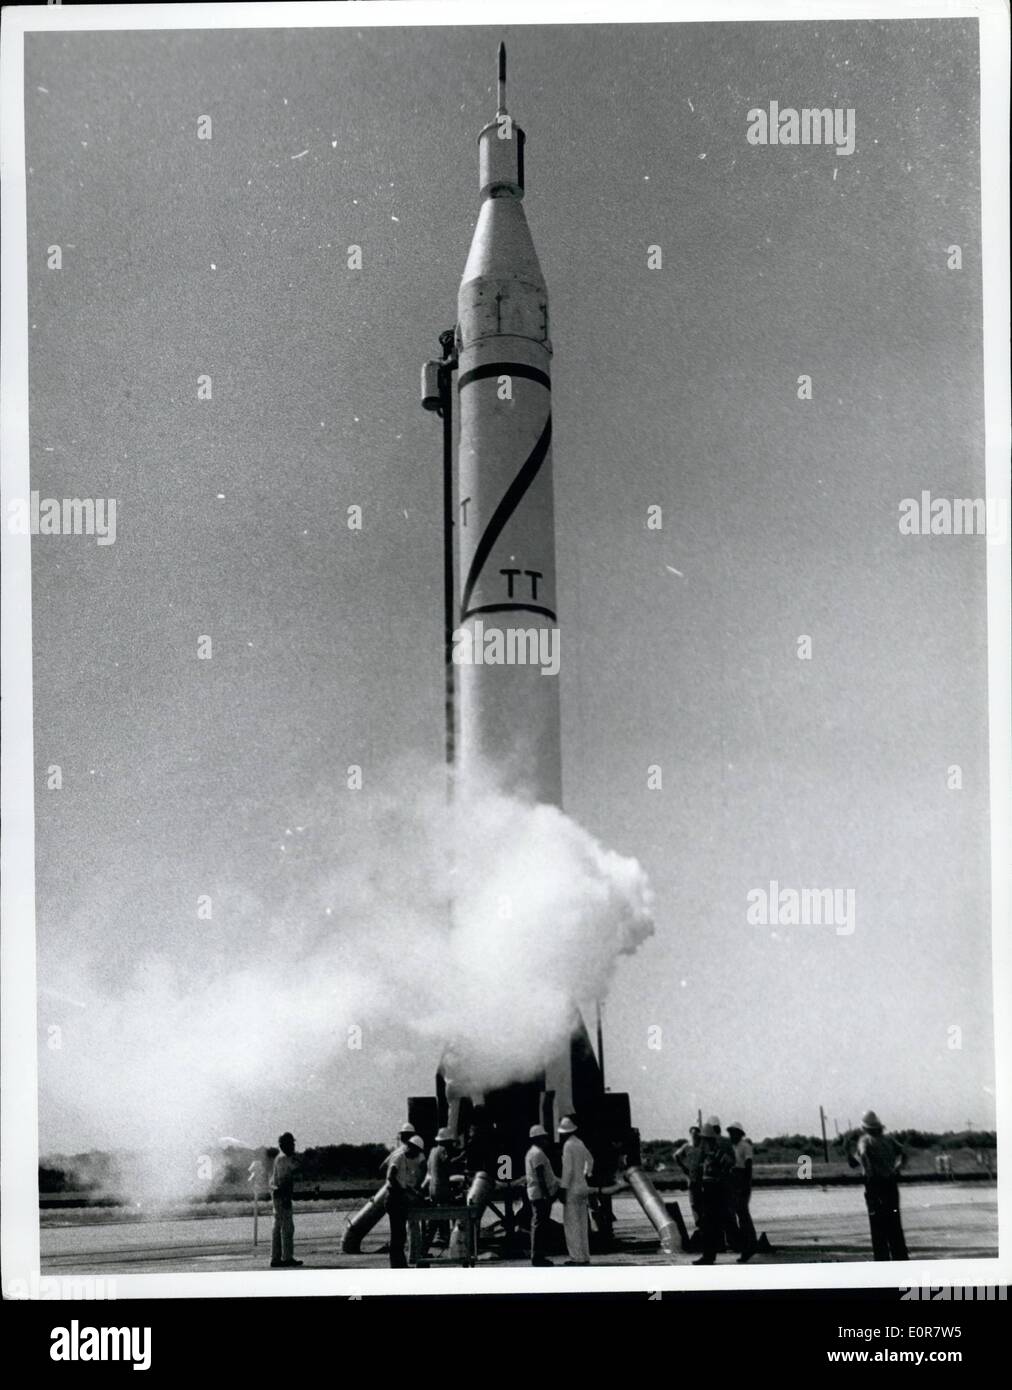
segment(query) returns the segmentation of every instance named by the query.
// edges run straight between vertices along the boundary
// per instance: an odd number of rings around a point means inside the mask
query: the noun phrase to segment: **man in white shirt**
[[[559,1190],[559,1182],[541,1142],[549,1137],[543,1126],[535,1124],[529,1130],[530,1146],[525,1157],[525,1174],[527,1195],[532,1209],[531,1236],[531,1264],[535,1266],[547,1266],[553,1263],[544,1250],[549,1227],[551,1208]]]
[[[741,1251],[737,1263],[744,1264],[752,1257],[757,1247],[757,1238],[749,1207],[752,1185],[753,1161],[754,1153],[752,1144],[745,1136],[745,1131],[738,1122],[728,1125],[728,1134],[733,1146],[735,1165],[730,1175],[732,1203],[741,1243]]]
[[[564,1204],[564,1225],[569,1259],[565,1262],[570,1265],[586,1265],[590,1263],[589,1239],[589,1180],[593,1172],[593,1157],[578,1135],[578,1127],[572,1117],[565,1117],[559,1127],[559,1137],[563,1139],[561,1187]]]
[[[398,1132],[398,1144],[384,1164],[387,1187],[387,1212],[390,1230],[389,1263],[391,1268],[407,1268],[405,1248],[408,1208],[415,1199],[416,1191],[421,1179],[418,1162],[419,1148],[410,1142],[417,1136],[413,1125],[406,1123]]]
[[[294,1237],[293,1205],[294,1185],[297,1163],[294,1157],[296,1145],[293,1135],[286,1131],[278,1140],[280,1151],[274,1160],[270,1181],[273,1214],[271,1268],[291,1268],[301,1266],[302,1261],[296,1260],[293,1255]]]

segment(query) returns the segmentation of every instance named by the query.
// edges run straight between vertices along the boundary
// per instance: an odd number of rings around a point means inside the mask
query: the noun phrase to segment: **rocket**
[[[458,546],[457,679],[457,781],[462,785],[492,769],[506,791],[540,802],[562,805],[558,675],[542,674],[541,652],[561,650],[557,608],[551,442],[552,432],[548,293],[523,208],[525,134],[506,110],[506,54],[499,44],[498,112],[478,135],[480,211],[458,293],[455,345],[458,366],[457,395],[460,422],[455,525]],[[503,632],[501,656],[538,656],[539,660],[485,661],[482,656]],[[525,642],[506,639],[509,631],[525,633]]]
[[[456,787],[496,785],[519,799],[562,807],[558,663],[543,661],[544,653],[560,651],[555,566],[549,316],[547,290],[523,208],[525,136],[505,108],[506,55],[499,44],[497,114],[478,134],[480,209],[458,294],[456,327],[439,334],[444,357],[422,365],[422,405],[443,420],[444,637],[446,681],[446,756]],[[408,1119],[424,1140],[432,1141],[439,1126],[469,1140],[467,1161],[474,1174],[465,1204],[474,1217],[497,1195],[504,1253],[518,1252],[512,1175],[522,1173],[529,1129],[535,1122],[554,1135],[562,1118],[575,1112],[580,1134],[595,1156],[595,1176],[606,1194],[620,1168],[669,1256],[676,1250],[677,1224],[641,1168],[639,1131],[632,1126],[629,1095],[605,1089],[599,1014],[597,1056],[575,1001],[571,1002],[569,1039],[545,1041],[540,1070],[501,1088],[482,1091],[469,1071],[466,1050],[448,1041],[435,1077],[435,1096],[408,1097]],[[385,1185],[348,1223],[341,1243],[344,1254],[360,1253],[362,1240],[383,1216],[389,1191]],[[595,1216],[597,1249],[612,1248],[610,1210],[601,1202]],[[460,434],[454,461],[454,374]]]
[[[559,662],[564,659],[556,585],[554,500],[552,479],[551,344],[548,293],[524,210],[525,135],[506,107],[506,50],[499,44],[497,111],[478,136],[479,212],[458,293],[456,326],[440,335],[444,357],[422,369],[422,404],[443,418],[444,604],[447,693],[446,749],[454,786],[466,794],[470,784],[495,787],[526,802],[562,806]],[[507,1151],[522,1158],[530,1124],[540,1122],[552,1133],[564,1115],[578,1113],[584,1133],[637,1152],[638,1136],[631,1128],[627,1095],[605,1092],[602,1065],[573,1000],[570,1037],[561,1046],[546,1040],[539,1072],[496,1091],[482,1093],[469,1075],[467,1053],[448,1040],[436,1078],[436,1098],[411,1097],[408,1112],[419,1131],[448,1123],[458,1134],[466,1128],[470,1108],[481,1103]],[[459,414],[459,436],[455,441],[454,410]]]
[[[478,136],[480,209],[458,293],[456,326],[439,335],[444,358],[422,366],[422,405],[443,419],[444,621],[447,704],[446,751],[456,787],[495,785],[519,799],[562,807],[558,662],[544,660],[546,652],[561,655],[555,556],[555,526],[552,478],[551,345],[548,293],[523,208],[525,135],[506,109],[506,49],[498,45],[498,110]],[[494,1091],[479,1092],[469,1075],[467,1054],[448,1042],[436,1076],[436,1095],[409,1097],[408,1117],[422,1135],[431,1138],[438,1124],[462,1136],[480,1104],[498,1143],[495,1171],[478,1171],[467,1202],[479,1212],[488,1200],[505,1154],[521,1172],[531,1124],[540,1123],[553,1135],[562,1117],[574,1113],[602,1174],[614,1168],[617,1154],[636,1180],[632,1189],[670,1251],[672,1221],[639,1165],[639,1133],[632,1125],[628,1094],[605,1090],[599,1025],[597,1056],[574,1000],[568,1040],[545,1043],[540,1071]],[[351,1250],[378,1218],[378,1199],[350,1223],[345,1249]],[[512,1232],[512,1196],[505,1190],[505,1231]],[[454,399],[459,413],[459,439],[454,450]]]
[[[458,293],[456,327],[441,336],[445,359],[423,367],[422,402],[444,419],[444,499],[447,678],[447,753],[457,789],[490,784],[525,801],[562,806],[559,670],[562,649],[556,588],[554,503],[552,477],[551,346],[548,293],[525,214],[525,134],[506,109],[506,50],[499,44],[497,111],[478,136],[480,209]],[[456,1056],[450,1043],[437,1078],[442,1124],[461,1097],[495,1112],[500,1127],[518,1133],[538,1118],[549,1125],[573,1109],[578,1098],[572,1046],[560,1058],[545,1057],[544,1072],[490,1096],[476,1094],[467,1077],[467,1056]],[[585,1028],[573,1004],[573,1040],[590,1086],[584,1104],[603,1093],[603,1082]],[[453,372],[460,429],[454,468]]]

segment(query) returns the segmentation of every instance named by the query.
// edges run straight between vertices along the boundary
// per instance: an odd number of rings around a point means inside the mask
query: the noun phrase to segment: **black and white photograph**
[[[4,11],[3,640],[3,1291],[6,1300],[95,1299],[52,1334],[51,1361],[158,1360],[150,1346],[90,1325],[108,1300],[554,1294],[886,1289],[912,1307],[945,1285],[952,1303],[1005,1298],[1009,1252],[999,1135],[1007,1135],[1009,932],[1008,14],[1006,5],[530,6],[367,2],[347,5],[28,6]],[[959,1360],[959,1342],[878,1341],[873,1360]],[[825,1354],[866,1357],[841,1329]]]

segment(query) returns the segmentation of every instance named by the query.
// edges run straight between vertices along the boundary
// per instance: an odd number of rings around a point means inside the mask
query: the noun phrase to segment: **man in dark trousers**
[[[294,1136],[288,1131],[279,1137],[278,1143],[280,1151],[274,1161],[270,1182],[273,1213],[271,1268],[290,1268],[302,1266],[302,1261],[295,1259],[293,1254],[294,1236],[293,1204],[294,1180],[297,1164],[294,1157],[296,1148]]]
[[[757,1249],[757,1236],[749,1210],[753,1175],[753,1147],[750,1140],[746,1139],[744,1128],[737,1122],[728,1125],[728,1135],[733,1148],[735,1164],[730,1176],[732,1204],[741,1248],[738,1263],[745,1264]]]
[[[527,1196],[532,1210],[531,1229],[531,1264],[535,1266],[547,1266],[553,1263],[546,1253],[546,1241],[549,1229],[551,1208],[559,1191],[559,1182],[545,1149],[548,1138],[547,1132],[541,1124],[535,1124],[529,1131],[530,1144],[525,1157],[525,1175]]]
[[[848,1162],[851,1167],[860,1167],[863,1173],[874,1257],[875,1261],[904,1260],[909,1258],[901,1221],[898,1176],[906,1161],[905,1149],[895,1140],[884,1133],[884,1127],[874,1111],[869,1111],[862,1117],[862,1132],[854,1152],[848,1152]]]
[[[700,1170],[701,1184],[700,1207],[701,1223],[700,1227],[701,1257],[692,1263],[699,1265],[714,1265],[718,1249],[723,1248],[725,1226],[728,1209],[728,1187],[734,1163],[733,1152],[726,1140],[722,1141],[718,1124],[707,1122],[701,1130],[701,1159]]]
[[[384,1165],[387,1188],[386,1207],[390,1230],[389,1263],[391,1268],[407,1268],[406,1252],[407,1222],[408,1210],[414,1199],[418,1177],[417,1150],[410,1142],[415,1136],[415,1127],[408,1121],[398,1131],[398,1143]]]
[[[735,1164],[734,1147],[730,1139],[722,1133],[720,1121],[716,1115],[711,1115],[707,1122],[715,1130],[718,1148],[722,1156],[721,1165],[725,1175],[723,1186],[724,1208],[721,1225],[724,1246],[730,1251],[740,1252],[742,1247],[736,1214],[732,1186],[732,1175]]]

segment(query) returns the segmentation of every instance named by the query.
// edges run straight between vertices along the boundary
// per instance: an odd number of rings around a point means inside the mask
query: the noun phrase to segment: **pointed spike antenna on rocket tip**
[[[504,114],[506,110],[505,98],[506,78],[506,52],[504,43],[500,41],[498,48],[498,99],[497,114]]]

